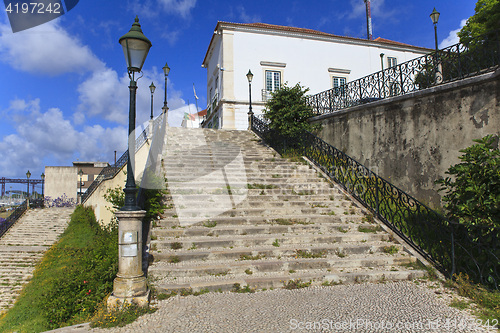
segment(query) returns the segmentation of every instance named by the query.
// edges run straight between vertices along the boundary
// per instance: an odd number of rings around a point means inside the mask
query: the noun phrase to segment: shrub
[[[473,141],[478,143],[460,151],[464,154],[458,158],[463,162],[451,166],[446,173],[453,176],[439,179],[436,183],[441,184],[440,191],[447,191],[443,198],[448,217],[457,220],[461,223],[468,225],[483,225],[493,227],[500,227],[500,153],[498,147],[498,136],[488,135],[481,139]]]
[[[292,138],[296,138],[305,132],[315,130],[315,127],[307,121],[307,120],[315,115],[311,107],[307,103],[305,94],[308,92],[309,88],[304,88],[297,84],[293,87],[289,87],[285,84],[280,89],[272,94],[272,98],[267,102],[264,110],[265,116],[270,122],[270,128],[276,130],[282,135]]]

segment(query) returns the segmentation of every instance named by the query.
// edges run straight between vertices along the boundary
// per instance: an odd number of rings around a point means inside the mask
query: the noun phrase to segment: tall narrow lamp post
[[[165,81],[164,90],[164,104],[162,108],[165,115],[166,117],[167,115],[168,108],[167,99],[167,83],[168,75],[170,71],[170,66],[169,68],[168,63],[165,63],[165,66],[161,69],[163,69]],[[167,121],[168,123],[168,119],[167,117]]]
[[[252,120],[253,114],[254,114],[252,110],[251,91],[251,84],[253,77],[251,70],[250,69],[246,75],[249,85],[249,103],[248,122],[248,130],[251,130],[252,128]]]
[[[153,132],[153,98],[154,92],[156,88],[153,81],[149,87],[151,94],[151,111],[149,125],[149,138],[152,138]]]
[[[44,188],[45,174],[43,173],[41,174],[42,186],[42,200],[44,200]]]
[[[78,173],[79,177],[79,191],[80,203],[81,205],[83,200],[82,191],[82,185],[83,175],[83,171],[81,168]]]
[[[440,14],[435,8],[434,8],[430,16],[434,26],[435,38],[435,83],[437,84],[441,82],[442,82],[443,77],[442,72],[442,67],[440,63],[439,64],[438,44],[437,29],[437,25]]]
[[[153,95],[155,91],[155,87],[156,88],[153,82],[152,82],[150,86],[149,86],[151,94],[151,112],[150,119],[153,120]]]
[[[135,79],[135,74],[141,71],[149,50],[152,45],[148,38],[143,33],[137,16],[130,31],[118,40],[122,46],[126,60],[128,73],[130,80],[129,135],[127,174],[127,179],[125,187],[125,205],[115,214],[119,222],[118,244],[119,248],[119,257],[118,272],[114,282],[112,295],[108,299],[108,307],[112,308],[124,303],[134,303],[145,307],[149,301],[149,293],[146,283],[146,279],[142,270],[142,220],[146,213],[137,206],[136,195],[137,191],[133,171],[133,166],[135,151],[135,138],[134,134],[136,113],[136,99],[137,83]]]
[[[27,180],[27,207],[29,207],[29,199],[30,195],[29,190],[29,180],[31,176],[31,174],[29,170],[28,170],[26,174]]]
[[[430,17],[434,25],[435,37],[435,48],[436,54],[438,51],[438,44],[437,29],[437,25],[440,14],[435,8],[434,8],[431,14],[430,13]]]

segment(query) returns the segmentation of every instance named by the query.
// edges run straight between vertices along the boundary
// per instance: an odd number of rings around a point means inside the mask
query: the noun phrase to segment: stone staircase
[[[32,209],[27,211],[0,239],[0,311],[10,308],[19,294],[23,286],[32,276],[35,266],[39,262],[45,251],[57,241],[58,237],[65,229],[68,223],[74,208],[46,208],[44,209]]]
[[[388,230],[335,186],[323,178],[305,162],[291,162],[282,158],[251,132],[243,131],[211,130],[170,128],[167,134],[167,142],[161,164],[168,183],[167,209],[161,220],[155,222],[151,232],[150,251],[154,259],[148,273],[158,290],[162,292],[185,288],[217,290],[231,290],[235,283],[252,288],[276,288],[299,280],[316,284],[327,284],[410,279],[424,275],[424,271],[413,268],[416,260],[405,244],[398,243]]]

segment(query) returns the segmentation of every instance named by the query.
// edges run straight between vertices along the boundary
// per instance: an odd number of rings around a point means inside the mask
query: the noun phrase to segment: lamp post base
[[[107,306],[109,310],[117,309],[122,307],[126,304],[132,304],[136,305],[140,307],[145,307],[149,306],[150,298],[150,290],[147,290],[146,294],[141,296],[125,297],[121,297],[117,296],[113,293],[109,296],[107,302]]]
[[[113,283],[113,293],[108,299],[108,308],[110,309],[125,303],[135,304],[139,306],[147,306],[149,302],[149,291],[147,287],[147,281],[142,270],[142,221],[147,212],[143,210],[137,211],[118,211],[114,213],[118,219],[119,227],[118,235],[119,237],[119,262],[118,273]]]

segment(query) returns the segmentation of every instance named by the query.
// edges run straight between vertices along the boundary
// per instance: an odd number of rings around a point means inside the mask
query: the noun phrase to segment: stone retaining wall
[[[443,176],[450,166],[459,162],[460,150],[473,144],[472,140],[480,138],[488,134],[500,134],[500,69],[494,72],[393,98],[355,107],[331,114],[318,116],[311,120],[315,123],[321,123],[323,127],[320,137],[357,160],[397,186],[432,207],[440,207],[440,196],[434,181]]]

